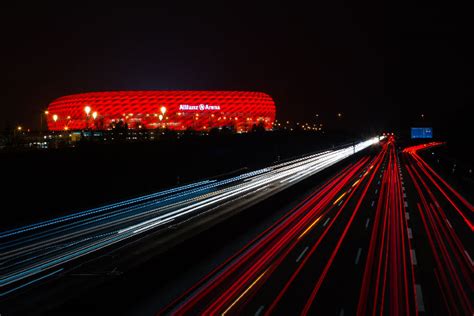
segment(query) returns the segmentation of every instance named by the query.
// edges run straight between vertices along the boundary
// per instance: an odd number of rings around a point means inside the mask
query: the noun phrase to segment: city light
[[[92,116],[94,120],[97,118],[98,113],[96,111],[92,113]]]
[[[84,109],[85,112],[87,116],[88,116],[91,111],[91,107],[89,106],[85,106]]]
[[[58,119],[58,116],[59,115],[55,114],[53,116],[53,120],[55,123]]]

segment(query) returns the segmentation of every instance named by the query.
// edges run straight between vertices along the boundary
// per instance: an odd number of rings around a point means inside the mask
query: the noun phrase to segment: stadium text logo
[[[179,106],[179,110],[182,111],[198,111],[196,110],[205,111],[212,111],[221,110],[221,109],[220,105],[216,105],[202,104],[196,105],[182,104]]]

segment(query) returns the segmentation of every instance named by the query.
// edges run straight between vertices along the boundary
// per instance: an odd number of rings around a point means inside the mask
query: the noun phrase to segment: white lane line
[[[421,285],[417,284],[415,286],[416,294],[416,298],[417,310],[420,312],[424,312],[425,310],[423,298],[422,292]]]
[[[380,179],[378,182],[378,185],[380,185]]]
[[[407,209],[408,205],[407,200],[406,202],[405,200],[404,205]]]
[[[259,316],[264,309],[264,307],[262,304],[258,309],[254,315],[257,316]]]
[[[407,198],[406,193],[403,193],[403,196],[405,200]]]
[[[417,261],[416,254],[414,249],[412,249],[410,250],[411,254],[411,257],[412,265],[417,265]]]
[[[374,207],[375,201],[373,200],[371,204],[371,207]]]
[[[343,202],[345,200],[341,200],[338,204],[339,207]]]
[[[339,314],[339,316],[344,316],[344,310],[342,307]]]
[[[404,185],[404,181],[403,180],[401,181],[402,185]]]
[[[412,229],[410,228],[408,228],[408,235],[409,239],[413,239]]]
[[[361,254],[362,250],[363,249],[359,248],[357,253],[355,261],[355,265],[357,265],[359,261]]]
[[[473,260],[472,259],[467,251],[468,250],[464,250],[464,251],[470,262],[471,266],[473,266],[474,264]]]
[[[450,228],[453,228],[451,224],[447,218],[446,217],[446,221]]]
[[[406,219],[409,220],[410,218],[410,216],[408,212],[406,212],[405,216],[406,214]]]
[[[332,218],[328,217],[330,218],[326,218],[328,219],[324,222],[323,227],[325,227],[330,220]]]
[[[405,191],[404,185],[403,187],[402,185],[402,190]]]
[[[376,195],[378,193],[378,189],[376,189],[375,192]]]
[[[306,252],[309,248],[307,245],[305,248],[301,253],[296,260],[296,262],[299,262],[302,258]]]
[[[368,229],[369,221],[370,223],[370,218],[367,218],[367,220],[365,226],[366,231]]]

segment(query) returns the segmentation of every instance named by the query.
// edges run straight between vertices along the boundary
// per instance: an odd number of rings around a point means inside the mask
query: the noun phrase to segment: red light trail
[[[457,192],[442,179],[418,154],[419,150],[441,145],[441,143],[430,143],[430,144],[411,147],[404,150],[407,170],[412,180],[418,195],[417,209],[420,215],[429,243],[430,248],[435,262],[434,274],[446,308],[450,314],[462,314],[469,315],[473,314],[472,300],[474,288],[473,277],[474,270],[472,261],[456,230],[462,231],[467,226],[469,230],[466,234],[471,237],[471,245],[473,228],[472,219],[472,206]],[[448,218],[456,220],[453,216],[457,214],[466,225],[455,229]],[[432,188],[436,188],[446,200],[441,200],[437,198]],[[463,211],[463,206],[468,212]],[[449,212],[454,209],[455,213]],[[448,189],[449,193],[444,188]]]

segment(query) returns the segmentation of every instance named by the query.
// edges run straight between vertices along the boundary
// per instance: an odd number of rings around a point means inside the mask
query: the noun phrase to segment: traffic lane
[[[417,162],[411,157],[407,157],[408,162],[408,166],[417,171],[416,176],[420,178],[424,181],[428,188],[427,190],[421,182],[420,185],[427,196],[436,208],[440,207],[448,220],[448,225],[451,225],[462,239],[466,245],[471,245],[473,244],[471,236],[472,236],[472,231],[469,226],[468,222],[473,222],[474,218],[474,212],[467,206],[458,199],[458,197],[449,190],[439,181],[432,175],[431,180],[428,176]],[[433,197],[430,196],[429,191],[433,194]],[[432,182],[434,179],[435,183]]]
[[[312,202],[309,202],[304,205],[304,208],[298,209],[298,208],[293,211],[292,212],[292,218],[296,215],[300,216],[299,215],[307,213],[310,214],[309,211],[313,208],[310,203],[319,203],[321,202],[317,202],[321,199],[321,197],[317,197],[322,193],[319,193],[315,195],[314,194],[314,198],[312,198]],[[228,288],[229,287],[233,285],[233,281],[239,283],[233,279],[232,275],[226,275],[224,279],[221,278],[221,282],[220,284],[224,283],[223,287],[222,285],[222,291],[226,290],[226,283]],[[254,260],[251,258],[246,258],[245,261],[236,261],[236,264],[240,265],[235,267],[241,267],[236,271],[240,271],[242,274],[245,269],[240,269],[242,266],[242,264],[248,264],[249,260]],[[336,185],[338,181],[334,180],[332,180],[329,184],[324,186],[324,190],[332,190],[331,187],[332,186]],[[276,233],[281,235],[281,230],[282,226],[277,226],[280,230],[273,232],[269,235],[262,241],[264,242],[269,241],[268,237],[271,236]],[[197,304],[201,306],[207,305],[203,302],[206,300],[201,297],[200,296],[199,300],[192,304],[199,303]],[[274,237],[271,237],[272,243],[276,242],[280,238],[274,238],[279,235],[275,235]],[[304,227],[300,228],[297,229],[301,232],[306,228]],[[211,298],[216,296],[209,295],[209,293],[208,293],[204,295],[206,295]],[[263,244],[259,243],[256,244],[261,248]],[[255,254],[251,256],[253,256],[257,255],[257,260],[259,257],[258,252]],[[199,310],[199,308],[195,307],[191,310]],[[307,219],[305,220],[309,222],[312,219]],[[192,297],[193,300],[196,300],[196,297]],[[347,175],[343,177],[349,177],[349,174],[347,174]],[[297,220],[298,225],[304,224],[302,223],[298,223],[298,221]],[[285,222],[285,225],[288,225],[288,222]],[[219,290],[217,295],[221,295],[220,294]],[[250,264],[249,268],[250,267],[254,268]],[[295,232],[291,234],[294,234],[299,232]],[[189,302],[187,302],[188,307],[189,306]],[[313,213],[313,215],[310,216],[315,216]],[[314,213],[314,211],[310,212]],[[255,251],[259,251],[261,250],[257,250]],[[352,172],[356,171],[354,170],[355,171],[350,171]],[[284,233],[283,236],[285,235]]]
[[[274,247],[276,242],[280,240],[278,236],[286,236],[284,235],[290,232],[286,229],[286,233],[279,231],[282,233],[279,233],[270,239],[273,246],[266,247],[262,250],[258,250],[258,252],[253,255],[255,259],[251,258],[243,262],[242,263],[249,267],[249,268],[253,268],[252,263],[253,265],[254,260],[260,260],[261,255],[265,254],[267,249]],[[307,216],[304,214],[309,214],[312,209],[314,209],[313,204],[316,203],[320,203],[317,195],[311,200],[314,202],[309,202],[304,205],[305,208],[294,210],[292,215],[294,218],[294,215]],[[225,291],[232,287],[236,280],[230,275],[225,278],[221,284],[220,288]],[[199,306],[194,306],[192,310],[200,310],[200,308],[204,308],[209,300],[216,298],[212,295],[207,294],[207,299],[200,298],[198,302],[197,302]],[[237,273],[236,277],[239,278],[239,273],[242,273],[247,270],[241,266],[241,262],[238,261],[237,262],[240,266],[234,274]],[[261,242],[265,242],[269,240],[268,237],[272,235],[273,233],[269,235]],[[303,224],[303,222],[299,222],[298,218],[296,218],[296,223],[299,225]],[[297,229],[301,232],[307,228],[303,227]],[[310,218],[305,220],[309,223],[311,220],[315,220]],[[259,243],[256,244],[261,247],[265,244]],[[215,290],[214,292],[218,293],[217,295],[222,292]],[[291,224],[289,222],[285,222],[285,225]],[[281,229],[282,225],[275,228]],[[288,230],[289,228],[294,229],[294,228],[286,226]],[[332,186],[326,187],[325,186],[325,190]],[[298,234],[298,232],[294,232],[293,234]],[[281,250],[280,246],[277,247]],[[330,182],[334,184],[334,181]]]
[[[472,291],[467,283],[472,282],[472,264],[464,251],[461,250],[456,257],[456,248],[448,243],[452,233],[451,220],[445,221],[440,220],[437,224],[430,224],[430,220],[437,217],[435,209],[430,206],[425,207],[423,203],[424,199],[428,201],[431,205],[435,205],[435,202],[429,194],[427,189],[422,186],[420,179],[413,171],[413,164],[407,164],[407,172],[410,176],[410,183],[413,187],[414,196],[411,208],[414,210],[414,221],[417,225],[414,235],[419,237],[415,239],[415,248],[417,252],[418,264],[424,268],[420,270],[422,280],[423,289],[427,288],[425,296],[426,296],[427,306],[433,306],[432,310],[441,310],[447,313],[459,310],[457,304],[462,308],[466,304],[470,304],[468,300],[456,302],[467,295],[464,291]],[[451,208],[451,212],[455,217],[458,213]],[[466,227],[466,223],[463,220],[459,225]],[[416,187],[416,182],[421,189],[420,193]],[[441,255],[442,251],[447,251],[446,253]],[[471,273],[465,271],[470,268]],[[429,185],[428,190],[433,190]],[[430,243],[433,239],[434,246]],[[432,196],[436,198],[436,192]],[[453,266],[449,267],[451,261]],[[413,182],[412,174],[415,178]],[[469,235],[463,237],[469,238]],[[440,239],[436,239],[438,235]],[[460,277],[464,273],[464,277]],[[437,235],[439,231],[441,234]]]
[[[381,187],[383,179],[382,175],[386,170],[386,160],[376,175],[376,180],[372,183],[357,215],[341,247],[315,300],[312,305],[311,313],[335,314],[339,315],[343,313],[352,315],[356,313],[358,304],[364,270],[367,258],[368,250],[372,232],[378,199],[381,198]],[[355,207],[355,200],[352,207]]]
[[[281,314],[300,312],[308,301],[310,294],[313,290],[318,278],[326,265],[339,239],[347,225],[357,204],[363,193],[363,188],[355,192],[346,205],[345,209],[337,220],[335,220],[331,229],[319,245],[316,251],[308,260],[297,277],[285,293],[281,300],[276,306],[272,313]],[[323,290],[322,288],[316,297],[315,305],[317,310],[323,312],[332,312],[338,308],[333,305],[334,299],[342,296],[340,290],[335,297],[331,297],[325,304],[319,304],[320,301],[319,296]],[[317,226],[314,235],[307,235],[309,240],[304,243],[311,248],[318,239],[320,235],[326,228],[323,222],[319,222],[323,224]],[[273,287],[277,289],[277,294],[266,298],[266,301],[272,303],[274,298],[280,293],[282,287],[275,284],[270,284],[265,287],[272,291]],[[352,225],[360,225],[365,228],[366,219],[358,213],[354,218]],[[286,274],[292,274],[296,268],[296,262],[294,261],[287,266]],[[341,266],[343,267],[337,271],[342,271],[342,275],[346,275],[348,261],[344,261]],[[375,193],[377,182],[372,182],[367,192]],[[361,208],[371,205],[371,201],[364,199]],[[324,288],[329,280],[330,286],[335,286],[327,277],[322,284]],[[332,265],[328,273],[332,273],[334,267]],[[332,221],[335,216],[334,212],[330,217]],[[335,258],[338,258],[341,252],[340,250]],[[250,308],[260,308],[255,305]],[[297,254],[292,255],[298,259]],[[309,256],[308,251],[304,255]],[[284,281],[289,280],[285,276]]]

